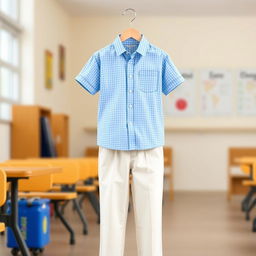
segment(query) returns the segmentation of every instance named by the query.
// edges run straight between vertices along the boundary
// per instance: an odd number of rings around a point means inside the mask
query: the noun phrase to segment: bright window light
[[[18,20],[18,0],[0,0],[0,7],[1,13],[2,11],[5,15],[10,17],[11,19]]]
[[[20,69],[21,71],[20,62],[20,36],[19,15],[19,0],[0,0],[0,120],[11,120],[11,110],[12,104],[20,103]]]

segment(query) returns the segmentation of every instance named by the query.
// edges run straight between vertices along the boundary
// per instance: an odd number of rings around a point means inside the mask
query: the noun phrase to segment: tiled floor
[[[214,192],[212,193],[195,192],[191,193],[187,192],[182,193],[180,192],[175,194],[175,201],[168,200],[168,195],[165,195],[163,210],[164,217],[163,220],[164,256],[249,256],[256,256],[256,233],[251,232],[251,222],[246,222],[240,208],[240,202],[241,198],[236,198],[231,202],[227,202],[225,193]],[[76,231],[76,245],[72,246],[68,245],[68,235],[57,219],[52,220],[52,243],[45,248],[44,256],[83,256],[87,255],[92,256],[98,256],[99,236],[99,226],[96,222],[96,217],[90,206],[86,203],[85,207],[86,213],[89,223],[89,233],[86,237],[82,233],[82,229],[78,218],[70,209],[66,212],[69,220]],[[128,217],[125,256],[137,256],[133,214],[131,210]],[[4,237],[0,237],[0,255],[5,256],[10,255],[10,250],[5,248],[4,243]]]

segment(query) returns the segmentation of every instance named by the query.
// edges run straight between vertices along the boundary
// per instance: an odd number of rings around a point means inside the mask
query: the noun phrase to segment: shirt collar
[[[136,51],[137,52],[144,56],[145,55],[147,51],[149,46],[149,42],[148,41],[142,33],[142,37],[140,41],[140,42]],[[120,34],[118,35],[117,35],[113,43],[114,46],[117,54],[120,55],[124,52],[126,51],[126,50],[120,38]]]

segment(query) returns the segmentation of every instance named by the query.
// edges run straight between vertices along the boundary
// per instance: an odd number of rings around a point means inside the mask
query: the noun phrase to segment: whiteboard
[[[256,68],[246,68],[233,70],[231,69],[208,68],[206,69],[182,69],[181,71],[186,81],[175,89],[168,95],[163,97],[163,104],[165,119],[165,128],[172,130],[212,130],[256,131]],[[178,102],[181,99],[185,100],[186,109],[181,112],[179,108],[184,108],[184,102],[179,106]]]

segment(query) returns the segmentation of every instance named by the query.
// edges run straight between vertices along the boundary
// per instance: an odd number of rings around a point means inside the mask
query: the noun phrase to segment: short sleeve
[[[100,89],[100,69],[99,62],[98,58],[96,54],[93,54],[89,59],[80,72],[75,78],[76,81],[85,89],[91,94],[93,95],[97,93]]]
[[[167,95],[179,85],[185,81],[185,80],[170,58],[169,55],[166,55],[163,61],[162,74],[162,92],[166,95]]]

